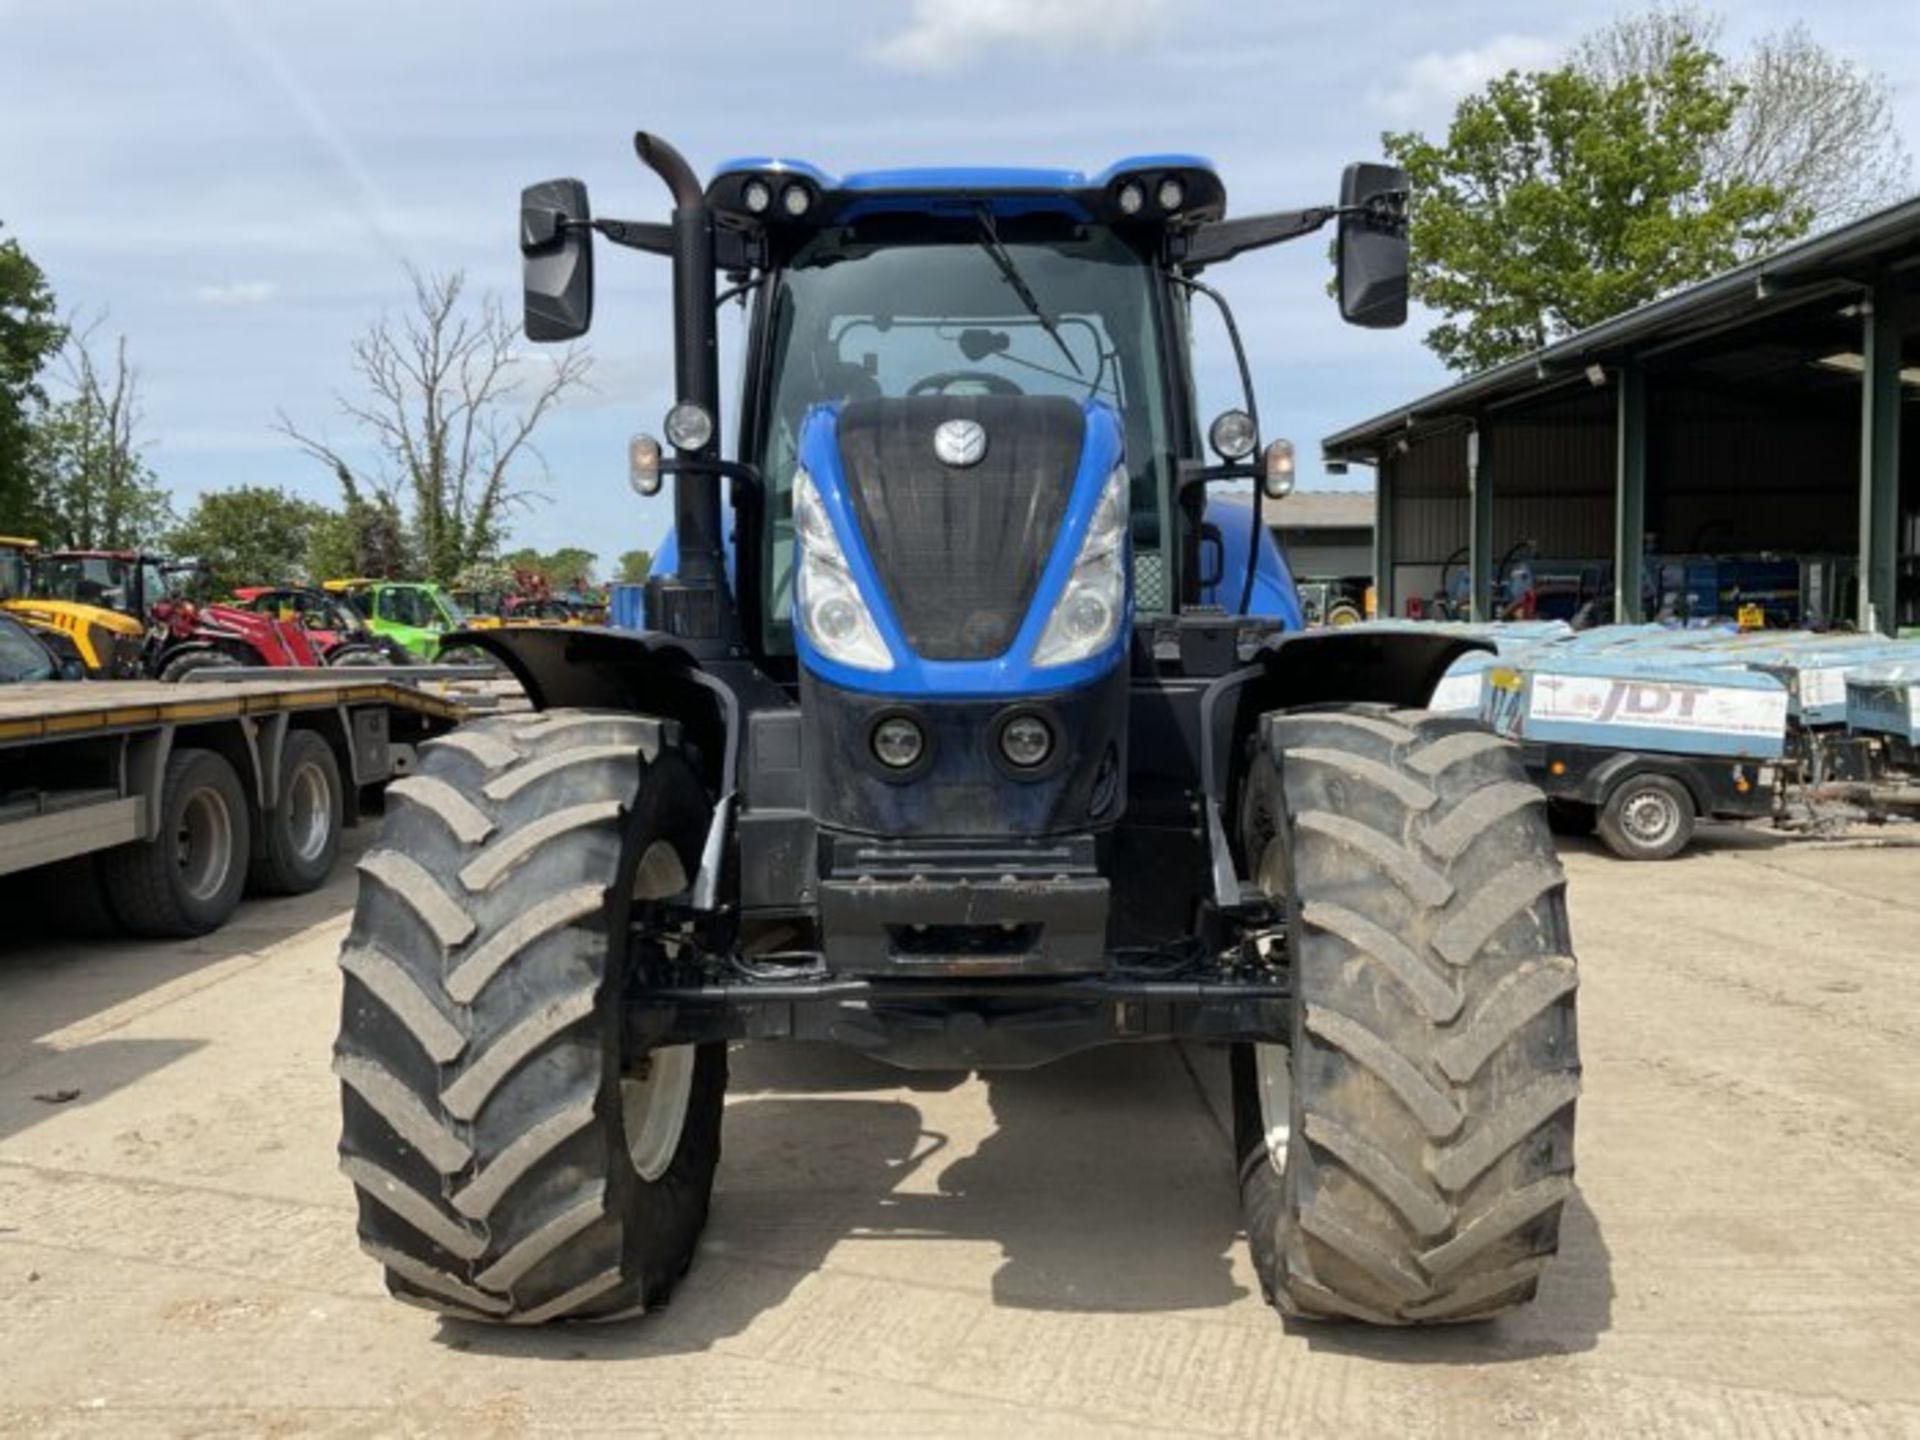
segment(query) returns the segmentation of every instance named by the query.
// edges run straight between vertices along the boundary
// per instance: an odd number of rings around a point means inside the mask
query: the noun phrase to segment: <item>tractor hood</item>
[[[803,423],[799,452],[803,477],[796,482],[796,543],[821,553],[802,560],[795,640],[803,663],[818,676],[844,688],[900,696],[1011,696],[1069,689],[1102,676],[1121,661],[1132,624],[1125,524],[1115,542],[1121,582],[1114,597],[1111,633],[1065,659],[1043,640],[1080,563],[1104,495],[1117,484],[1122,514],[1126,504],[1119,421],[1108,405],[1056,397],[928,396],[864,399],[812,409]],[[860,621],[863,653],[827,643],[824,630]],[[829,587],[839,608],[823,609]]]

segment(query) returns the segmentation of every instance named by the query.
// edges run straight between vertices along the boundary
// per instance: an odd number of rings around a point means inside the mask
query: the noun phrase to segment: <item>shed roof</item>
[[[1592,364],[1618,363],[1645,348],[1798,303],[1821,290],[1861,283],[1880,268],[1898,260],[1920,257],[1920,195],[1792,244],[1434,392],[1323,438],[1322,454],[1333,459],[1370,459],[1395,437],[1434,424],[1456,422],[1486,404],[1560,386]]]

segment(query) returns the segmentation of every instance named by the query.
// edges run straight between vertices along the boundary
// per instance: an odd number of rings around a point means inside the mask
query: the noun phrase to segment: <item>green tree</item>
[[[117,338],[110,363],[98,361],[91,340],[97,325],[77,331],[70,327],[59,357],[63,395],[43,407],[35,422],[27,463],[43,535],[54,544],[83,548],[132,548],[157,543],[173,521],[167,496],[141,452],[137,371],[128,362],[126,337]]]
[[[357,503],[378,501],[388,513],[405,513],[409,543],[424,577],[446,584],[467,565],[497,552],[508,515],[528,494],[527,468],[540,462],[531,440],[541,421],[568,392],[584,382],[590,362],[584,352],[570,348],[551,356],[529,351],[495,295],[471,301],[461,272],[431,275],[410,270],[414,305],[402,319],[382,315],[353,344],[353,364],[365,387],[361,398],[339,398],[339,410],[371,441],[372,459],[366,464],[281,415],[277,427],[339,478],[349,513]]]
[[[317,582],[339,578],[409,579],[418,575],[402,514],[391,500],[381,495],[370,499],[350,492],[348,501],[341,511],[327,511],[309,534],[304,569]]]
[[[43,367],[64,341],[66,331],[57,316],[55,299],[42,271],[18,244],[11,238],[0,240],[0,533],[40,534],[46,518],[37,503],[31,467],[34,416],[45,398],[38,379]]]
[[[169,545],[177,554],[199,558],[207,564],[216,593],[227,594],[239,585],[280,584],[313,578],[306,569],[313,534],[333,517],[326,508],[275,487],[241,486],[230,490],[204,493],[196,500],[185,521],[170,537]]]
[[[1447,317],[1424,338],[1453,369],[1477,369],[1512,358],[1726,268],[1743,256],[1804,233],[1814,214],[1772,185],[1707,172],[1709,157],[1734,125],[1744,88],[1727,76],[1720,57],[1682,37],[1668,47],[1656,69],[1606,77],[1573,65],[1527,74],[1511,71],[1459,105],[1443,145],[1412,131],[1383,136],[1388,154],[1408,170],[1413,183],[1411,289],[1414,298]]]
[[[634,549],[621,554],[617,562],[616,579],[623,583],[642,583],[649,577],[652,561],[652,553],[644,549]]]

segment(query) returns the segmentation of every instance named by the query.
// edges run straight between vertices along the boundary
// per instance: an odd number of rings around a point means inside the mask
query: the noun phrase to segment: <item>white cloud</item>
[[[252,280],[215,284],[203,284],[194,289],[194,298],[201,303],[222,306],[237,306],[262,304],[273,298],[278,288],[274,281]]]
[[[1368,101],[1382,113],[1398,121],[1422,121],[1447,115],[1458,101],[1509,70],[1525,70],[1550,66],[1560,57],[1563,46],[1544,37],[1505,32],[1476,47],[1450,52],[1429,51],[1404,64],[1394,86],[1372,88]]]
[[[888,66],[919,71],[949,71],[959,69],[995,50],[1024,50],[1056,56],[1094,50],[1115,52],[1158,37],[1172,15],[1172,0],[913,0],[910,25],[868,49],[868,57]]]

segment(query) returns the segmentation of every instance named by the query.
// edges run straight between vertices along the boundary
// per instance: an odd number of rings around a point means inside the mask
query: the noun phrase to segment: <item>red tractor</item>
[[[325,665],[356,666],[410,663],[412,657],[396,642],[375,632],[358,612],[343,596],[315,587],[296,586],[254,587],[237,588],[233,594],[238,607],[300,626]]]
[[[235,603],[198,604],[188,599],[167,599],[152,606],[146,663],[148,673],[162,680],[178,680],[199,669],[245,666],[305,667],[384,664],[389,658],[356,616],[335,598],[322,592],[293,587],[249,587],[236,592]]]

